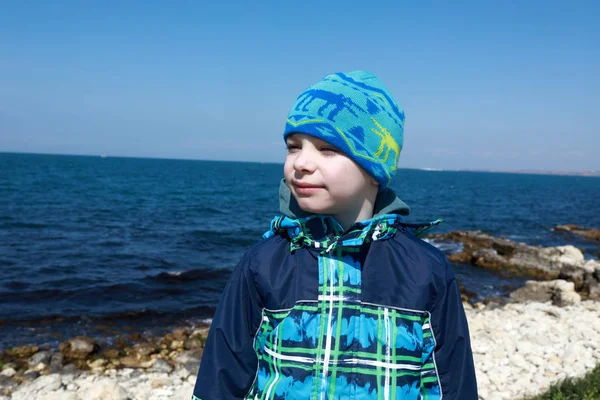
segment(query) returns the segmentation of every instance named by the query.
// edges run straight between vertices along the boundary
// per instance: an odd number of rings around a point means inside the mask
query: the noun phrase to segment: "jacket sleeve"
[[[258,362],[256,354],[253,348],[254,337],[262,318],[262,310],[260,298],[256,288],[251,270],[251,262],[248,252],[242,259],[233,272],[227,284],[221,297],[211,325],[203,353],[192,399],[210,400],[215,399],[241,399],[246,396],[256,376]]]
[[[445,400],[478,400],[476,379],[467,321],[458,285],[453,272],[445,259],[447,277],[445,282],[439,290],[431,312],[430,321],[434,342],[434,350],[430,356],[434,364],[438,375],[439,396]]]

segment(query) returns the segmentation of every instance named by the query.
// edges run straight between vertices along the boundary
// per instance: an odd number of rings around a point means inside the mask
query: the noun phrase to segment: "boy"
[[[467,324],[455,277],[443,254],[417,237],[437,223],[414,225],[403,223],[410,210],[387,186],[394,175],[402,144],[404,115],[388,91],[374,75],[363,71],[329,75],[302,93],[290,111],[284,134],[288,150],[280,193],[280,209],[285,216],[274,218],[263,240],[249,250],[234,271],[223,293],[208,336],[192,399],[445,399],[476,400],[478,396]]]

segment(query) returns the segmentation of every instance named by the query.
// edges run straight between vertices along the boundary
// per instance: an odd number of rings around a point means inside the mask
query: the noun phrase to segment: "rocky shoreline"
[[[5,350],[0,357],[0,400],[11,399],[36,399],[57,400],[96,399],[101,400],[122,399],[190,399],[204,345],[209,327],[205,325],[196,327],[180,328],[161,337],[145,338],[139,335],[118,338],[115,347],[101,348],[92,337],[78,336],[60,344],[59,349],[41,349],[36,346],[25,345]]]
[[[600,363],[600,302],[589,300],[561,307],[548,302],[509,303],[504,305],[478,303],[474,306],[464,303],[469,323],[480,396],[482,400],[509,400],[521,399],[544,392],[550,385],[568,377],[582,376]],[[26,366],[10,362],[2,365],[0,376],[0,400],[23,400],[27,399],[52,400],[151,400],[190,399],[202,351],[202,347],[186,349],[183,341],[175,339],[165,348],[166,342],[177,335],[182,339],[203,343],[207,330],[203,327],[198,329],[182,329],[166,336],[158,346],[143,344],[129,348],[126,355],[111,360],[101,357],[102,353],[90,354],[80,363],[82,370],[61,352],[39,351],[29,357]],[[77,338],[70,341],[79,351],[85,352],[90,349],[88,339]]]
[[[481,232],[453,232],[434,236],[439,239],[463,242],[463,251],[449,256],[451,260],[507,273],[519,273],[542,281],[529,281],[506,298],[495,298],[474,304],[464,301],[470,330],[481,400],[521,399],[544,392],[550,385],[568,377],[578,377],[593,369],[600,361],[600,263],[596,260],[585,260],[580,250],[572,246],[543,248],[496,238]],[[190,399],[209,326],[205,325],[181,328],[161,337],[144,338],[138,334],[116,340],[114,346],[103,348],[93,338],[79,336],[62,343],[58,349],[41,349],[35,346],[22,346],[6,350],[0,356],[0,400],[40,399],[45,400],[139,400]],[[569,228],[580,232],[586,228]]]

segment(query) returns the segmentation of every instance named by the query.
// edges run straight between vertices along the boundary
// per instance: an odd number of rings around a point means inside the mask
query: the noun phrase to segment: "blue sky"
[[[400,167],[566,170],[600,170],[600,137],[597,117],[600,112],[600,3],[595,1],[457,2],[388,2],[318,1],[291,2],[113,1],[41,1],[3,2],[0,13],[0,151],[282,162],[285,154],[281,135],[290,106],[301,91],[330,72],[364,69],[374,72],[389,88],[406,112],[405,138]]]

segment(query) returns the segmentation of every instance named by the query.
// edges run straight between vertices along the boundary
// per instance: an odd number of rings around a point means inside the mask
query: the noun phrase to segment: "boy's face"
[[[378,187],[376,181],[353,161],[335,147],[324,141],[305,134],[291,134],[286,140],[288,151],[284,167],[284,175],[291,192],[302,210],[313,213],[334,215],[339,222],[346,221],[348,216],[355,218],[364,206],[366,198],[374,201]],[[361,219],[372,218],[369,214]]]

